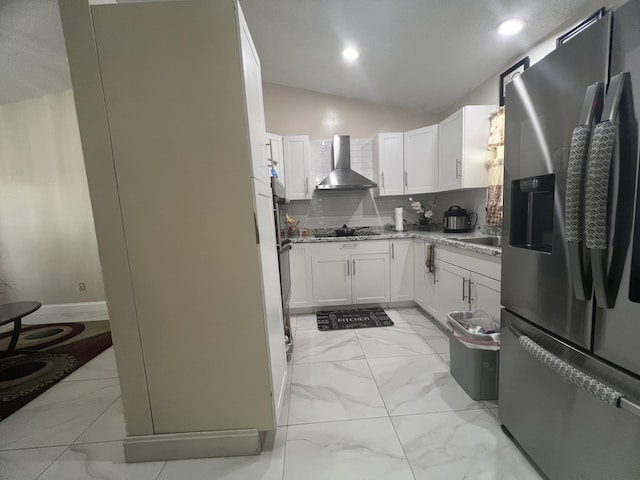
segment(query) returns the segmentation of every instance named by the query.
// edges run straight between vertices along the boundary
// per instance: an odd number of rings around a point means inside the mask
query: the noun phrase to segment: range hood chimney
[[[333,140],[332,151],[332,162],[333,170],[321,183],[316,186],[316,190],[339,190],[368,189],[377,187],[377,184],[352,170],[350,166],[350,136],[346,135],[335,135]]]

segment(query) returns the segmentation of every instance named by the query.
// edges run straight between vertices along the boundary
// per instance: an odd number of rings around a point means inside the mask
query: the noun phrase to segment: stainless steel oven
[[[290,324],[290,317],[289,306],[291,287],[289,253],[291,249],[291,240],[287,238],[286,211],[286,207],[285,186],[276,178],[272,177],[271,181],[273,196],[273,203],[277,245],[280,276],[280,284],[281,290],[284,328],[286,337],[286,344],[288,353],[292,350],[293,344],[293,339]]]

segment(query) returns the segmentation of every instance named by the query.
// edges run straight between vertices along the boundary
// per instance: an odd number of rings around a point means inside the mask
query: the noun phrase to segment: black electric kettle
[[[472,212],[468,213],[466,209],[453,205],[444,213],[443,222],[443,232],[466,232],[472,230],[476,225],[478,217],[477,214]],[[474,217],[473,223],[470,219]]]

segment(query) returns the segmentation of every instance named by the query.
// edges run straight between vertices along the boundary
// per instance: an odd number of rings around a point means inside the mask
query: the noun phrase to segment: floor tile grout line
[[[382,400],[384,406],[387,413],[387,415],[390,419],[390,416],[388,408],[381,391],[370,364],[368,359],[365,354],[365,360],[370,373],[376,387],[379,395]],[[360,345],[360,340],[356,334],[356,336],[357,340],[363,353],[364,353],[364,348],[363,350],[361,343]]]
[[[368,359],[365,354],[365,360],[370,372],[375,385],[378,390],[379,395],[382,400],[388,418],[404,456],[404,457],[415,480],[416,480],[415,472],[414,472],[403,445],[400,439],[397,431],[391,417],[387,404],[381,391]],[[356,333],[357,340],[360,344],[360,340]],[[361,345],[361,349],[364,351]]]
[[[94,419],[81,433],[76,436],[74,440],[70,443],[70,446],[75,444],[76,441],[96,423],[105,413],[108,410],[121,398],[121,394],[120,394]]]
[[[168,461],[164,460],[166,461],[163,461],[163,464],[159,471],[157,477],[156,475],[155,480],[158,480],[162,474],[167,465]]]
[[[348,421],[369,420],[383,418],[390,418],[387,411],[387,414],[361,417],[355,418],[334,419],[330,420],[314,421],[310,421],[299,423],[293,423],[286,426],[288,427],[296,427],[308,425],[316,425],[323,424],[336,423]]]
[[[61,457],[68,451],[71,446],[72,445],[66,445],[57,457],[50,462],[35,478],[34,480],[38,480],[49,468],[57,462],[58,462]],[[38,448],[48,448],[46,447],[35,447]]]
[[[485,407],[478,408],[470,408],[450,410],[441,410],[426,412],[406,413],[398,415],[391,415],[390,418],[410,417],[426,415],[438,415],[448,413],[468,412],[477,411],[487,411],[491,410]]]

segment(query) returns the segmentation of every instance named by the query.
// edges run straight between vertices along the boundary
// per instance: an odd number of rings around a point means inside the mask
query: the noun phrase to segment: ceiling
[[[262,74],[265,81],[392,106],[409,108],[425,113],[438,114],[549,35],[562,24],[569,25],[588,15],[604,4],[619,4],[619,0],[271,0],[240,0],[262,63]],[[70,89],[69,73],[56,0],[0,0],[0,105]],[[526,22],[525,31],[508,39],[497,35],[495,27],[507,17],[518,17]],[[346,44],[356,45],[361,51],[360,59],[348,65],[340,56]]]

